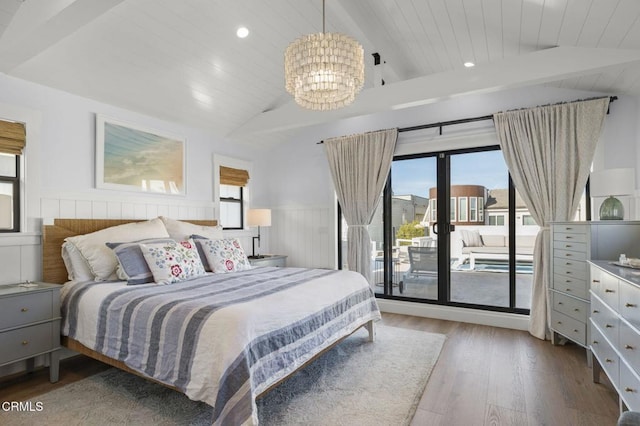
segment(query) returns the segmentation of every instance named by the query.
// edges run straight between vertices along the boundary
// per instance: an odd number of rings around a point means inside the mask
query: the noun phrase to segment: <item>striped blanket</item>
[[[72,282],[65,284],[62,291],[63,334],[102,354],[122,362],[144,375],[182,390],[191,399],[203,401],[214,407],[214,424],[258,424],[255,397],[329,346],[367,322],[381,317],[371,288],[361,275],[348,271],[313,269],[264,267],[231,274],[212,274],[182,283],[164,286],[153,284],[128,286],[124,283]]]

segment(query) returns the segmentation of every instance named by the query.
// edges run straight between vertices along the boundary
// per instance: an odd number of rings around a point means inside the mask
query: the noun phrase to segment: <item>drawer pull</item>
[[[630,392],[628,393],[635,392],[636,392],[636,390],[632,388],[626,387],[625,388],[625,392]]]
[[[565,280],[566,283],[570,283],[573,281],[571,280]]]
[[[592,344],[593,343],[594,344],[598,344],[599,342],[597,340],[593,340]]]
[[[600,283],[600,280],[597,280],[595,279],[591,281],[594,283]]]
[[[594,309],[593,312],[595,314],[599,313],[600,312],[596,309]]]
[[[605,289],[605,293],[615,293],[615,291],[611,289]]]
[[[563,305],[563,302],[558,302],[558,305]]]
[[[629,308],[636,307],[638,306],[635,304],[630,303],[626,303],[625,306],[625,307]]]
[[[580,309],[578,308],[574,308],[574,312],[580,312]]]
[[[614,361],[608,358],[606,358],[605,361],[607,363],[611,363]]]
[[[570,236],[566,236],[566,239],[572,239],[572,237]]]
[[[560,325],[563,323],[560,321],[558,321],[557,324]]]
[[[571,274],[571,271],[566,271],[566,274]]]
[[[24,346],[25,346],[29,344],[29,341],[25,340],[24,340],[20,343]]]
[[[578,330],[576,329],[572,330],[575,332],[573,333],[578,333]]]
[[[633,346],[626,344],[625,347],[625,349],[629,350],[633,350],[634,349]]]
[[[566,253],[565,255],[566,257],[570,257],[573,256],[569,253]]]
[[[609,324],[607,324],[606,323],[605,328],[613,328],[613,326]]]
[[[569,266],[573,263],[570,262],[565,262],[565,265]]]
[[[23,307],[22,309],[21,307],[21,312],[28,312],[29,309],[25,307]]]
[[[571,292],[572,290],[569,288],[566,289],[567,292]]]

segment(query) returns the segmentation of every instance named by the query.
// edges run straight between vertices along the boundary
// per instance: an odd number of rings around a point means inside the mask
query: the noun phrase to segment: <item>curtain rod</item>
[[[440,127],[439,134],[442,135],[442,128],[446,126],[461,124],[472,122],[488,120],[493,120],[493,114],[489,115],[475,117],[455,120],[433,123],[402,128],[398,128],[398,133],[404,132],[420,130],[431,128]],[[591,99],[586,99],[584,100],[573,101],[567,102],[559,102],[554,104],[540,105],[541,106],[559,105],[559,104],[583,101]],[[619,98],[616,96],[609,96],[610,104]],[[324,140],[316,143],[319,144],[323,144]],[[597,98],[590,98],[593,99],[599,99]],[[609,112],[607,110],[607,115]]]

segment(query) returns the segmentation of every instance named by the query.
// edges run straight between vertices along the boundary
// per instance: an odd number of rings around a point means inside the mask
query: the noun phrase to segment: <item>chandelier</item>
[[[322,33],[310,34],[297,39],[289,45],[285,52],[285,68],[286,90],[293,95],[296,103],[305,108],[313,110],[331,110],[345,107],[353,102],[357,93],[361,90],[364,82],[364,52],[362,47],[355,39],[343,34],[325,32],[325,1],[323,0],[323,26]]]

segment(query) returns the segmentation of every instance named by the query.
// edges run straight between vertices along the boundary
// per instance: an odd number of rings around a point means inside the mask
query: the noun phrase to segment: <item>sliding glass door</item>
[[[396,157],[393,162],[389,180],[373,224],[376,248],[374,265],[375,291],[382,297],[386,297],[495,310],[524,313],[528,312],[533,264],[533,242],[538,229],[512,185],[501,151],[496,146],[478,149],[440,152]]]

